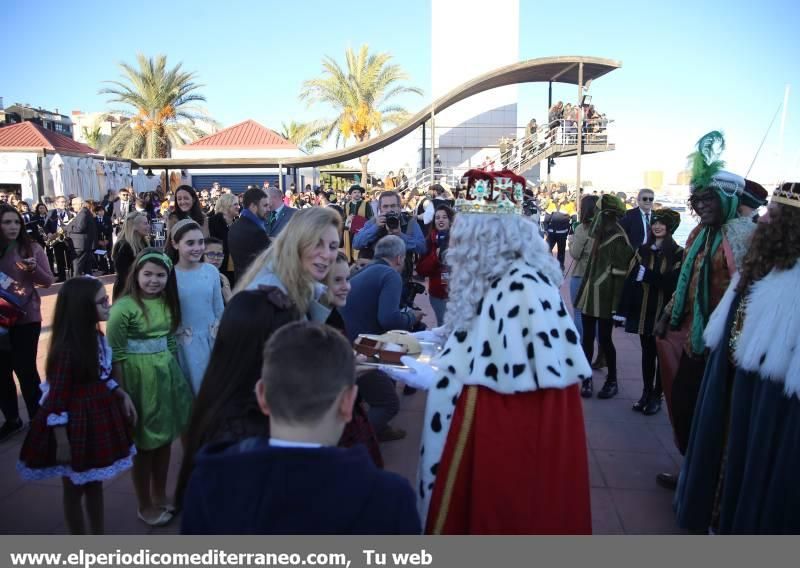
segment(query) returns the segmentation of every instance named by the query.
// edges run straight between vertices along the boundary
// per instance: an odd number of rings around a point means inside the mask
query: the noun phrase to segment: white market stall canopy
[[[22,189],[22,198],[30,203],[37,201],[45,196],[76,195],[86,199],[101,200],[108,190],[116,190],[132,186],[131,161],[98,155],[95,149],[62,135],[48,130],[32,122],[25,122],[0,128],[0,184],[19,184]]]

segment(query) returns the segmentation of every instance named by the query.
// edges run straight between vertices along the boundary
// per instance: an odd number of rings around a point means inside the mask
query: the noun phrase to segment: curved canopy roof
[[[559,56],[527,60],[493,70],[458,86],[412,116],[400,126],[357,145],[324,153],[300,157],[276,159],[250,158],[228,159],[187,159],[181,158],[132,160],[141,167],[172,168],[204,168],[271,167],[309,167],[326,165],[354,159],[382,148],[406,136],[429,119],[432,112],[439,112],[470,96],[492,89],[512,84],[538,82],[557,82],[578,85],[580,64],[583,63],[583,79],[584,83],[598,78],[620,67],[622,62],[608,59],[577,56]]]

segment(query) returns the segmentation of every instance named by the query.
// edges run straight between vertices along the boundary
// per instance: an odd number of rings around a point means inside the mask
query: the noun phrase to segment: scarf
[[[266,222],[253,213],[248,209],[244,209],[241,213],[240,217],[245,218],[252,222],[261,229],[265,232],[267,232]]]
[[[683,321],[689,288],[695,268],[695,262],[700,251],[705,249],[705,255],[701,265],[696,268],[700,271],[692,309],[693,318],[689,336],[692,354],[699,355],[703,353],[705,349],[703,334],[711,312],[709,308],[713,258],[723,241],[723,232],[722,227],[703,226],[687,252],[682,265],[674,297],[673,309],[670,323],[673,328],[679,327]],[[738,200],[737,195],[729,195],[720,189],[712,188],[720,198],[723,218],[723,225],[735,218],[737,214]]]

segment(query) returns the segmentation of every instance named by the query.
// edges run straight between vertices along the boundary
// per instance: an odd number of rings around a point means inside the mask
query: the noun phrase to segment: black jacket
[[[231,226],[228,232],[228,243],[229,253],[233,258],[235,275],[237,280],[241,277],[254,259],[259,254],[269,246],[269,238],[265,230],[257,225],[246,216],[242,216],[238,221]]]
[[[408,482],[397,474],[377,469],[363,445],[347,448],[322,447],[314,448],[270,447],[268,438],[250,438],[240,442],[213,444],[205,447],[198,453],[184,500],[184,510],[181,534],[420,534],[421,526],[415,506],[414,493]]]
[[[97,241],[104,240],[109,241],[109,244],[113,237],[113,231],[112,227],[111,218],[106,215],[101,219],[94,215],[94,220],[97,227]]]
[[[230,228],[221,213],[210,215],[208,222],[210,236],[222,240],[224,257],[222,264],[222,271],[225,272],[228,262],[230,252],[229,248],[228,237]]]
[[[637,207],[627,211],[623,218],[620,220],[620,224],[627,234],[629,242],[634,249],[638,249],[644,242],[646,237],[642,221],[641,210]]]
[[[94,216],[87,207],[83,207],[72,222],[68,226],[66,230],[68,236],[72,239],[73,245],[76,251],[88,250],[94,248],[97,241],[97,227]]]
[[[53,209],[48,212],[48,215],[44,226],[44,230],[46,234],[55,234],[59,227],[59,213],[58,209]],[[62,225],[75,218],[76,215],[72,211],[64,210],[63,215]],[[65,232],[67,230],[65,226]]]

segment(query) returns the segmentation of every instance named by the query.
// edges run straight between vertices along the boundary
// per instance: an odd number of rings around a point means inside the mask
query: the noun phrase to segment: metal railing
[[[578,133],[577,121],[560,119],[536,129],[520,139],[509,141],[509,145],[484,161],[478,167],[489,171],[505,169],[509,169],[521,175],[541,161],[569,152],[573,152],[577,149]],[[470,168],[446,168],[434,166],[418,170],[402,184],[397,187],[398,191],[404,192],[413,188],[425,189],[434,183],[458,187],[462,175]],[[589,150],[593,152],[607,150],[611,143],[609,133],[613,120],[602,118],[584,120],[582,142],[584,151]]]
[[[544,127],[540,127],[526,136],[513,142],[509,147],[503,149],[486,163],[481,166],[490,169],[509,169],[517,173],[521,174],[528,170],[540,161],[558,154],[576,149],[578,141],[578,121],[562,119],[552,122]],[[609,146],[609,125],[612,121],[605,118],[585,120],[583,124],[582,143],[584,148],[589,147],[592,151],[596,151],[598,146]]]

